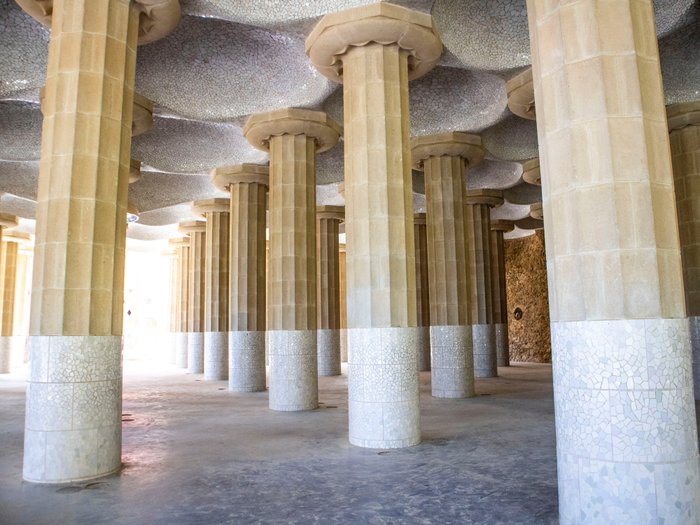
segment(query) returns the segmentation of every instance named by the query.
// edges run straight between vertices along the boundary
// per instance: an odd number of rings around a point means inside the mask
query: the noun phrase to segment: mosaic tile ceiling
[[[175,231],[169,225],[190,216],[190,201],[222,195],[209,182],[209,172],[216,167],[244,162],[267,163],[267,155],[250,147],[241,131],[248,114],[292,106],[324,110],[342,122],[343,89],[318,73],[304,54],[304,39],[323,14],[375,2],[370,0],[181,0],[183,16],[178,28],[165,39],[138,48],[137,91],[155,102],[154,128],[133,140],[132,157],[142,161],[142,179],[130,186],[130,199],[141,212],[139,226],[130,227],[130,237],[142,239],[163,238]],[[481,134],[487,159],[466,173],[468,188],[504,189],[505,204],[493,212],[495,217],[521,221],[512,236],[530,234],[529,205],[541,199],[540,188],[523,183],[521,162],[538,155],[536,124],[512,115],[507,108],[505,80],[530,65],[530,57],[525,0],[392,0],[398,4],[433,14],[446,48],[437,68],[410,84],[411,129],[416,136],[457,130]],[[42,119],[38,103],[39,88],[44,85],[49,31],[24,13],[12,0],[0,0],[0,211],[14,213],[26,219],[34,218]],[[700,3],[695,0],[654,0],[667,101],[671,103],[700,99]],[[343,142],[317,158],[318,203],[342,205]],[[422,173],[413,172],[414,206],[417,212],[425,209]]]

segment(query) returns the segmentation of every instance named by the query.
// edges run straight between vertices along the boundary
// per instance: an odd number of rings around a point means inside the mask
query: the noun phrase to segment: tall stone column
[[[427,241],[430,287],[430,334],[432,378],[432,394],[436,397],[460,398],[474,396],[474,361],[472,351],[472,331],[469,313],[470,277],[465,216],[465,167],[479,164],[484,155],[480,137],[461,133],[448,133],[414,138],[412,142],[414,167],[424,170],[425,180],[427,219]]]
[[[12,361],[13,351],[16,345],[16,341],[13,337],[16,285],[16,281],[18,254],[18,239],[13,237],[12,233],[2,232],[9,227],[14,227],[18,225],[18,217],[3,213],[0,216],[0,257],[0,373],[9,373],[13,365]]]
[[[470,285],[470,299],[474,354],[474,377],[485,378],[497,376],[497,348],[495,327],[493,317],[493,306],[492,285],[490,209],[503,203],[502,192],[495,190],[478,190],[468,191],[465,198],[467,231]]]
[[[527,0],[529,18],[541,170],[551,319],[560,521],[564,524],[585,522],[624,524],[700,522],[700,477],[688,323],[686,316],[669,143],[652,0],[549,2]]]
[[[349,416],[349,439],[352,444],[373,448],[395,448],[416,445],[420,440],[419,390],[417,359],[418,338],[416,304],[415,258],[409,124],[408,81],[429,71],[440,58],[442,46],[430,15],[386,3],[380,3],[324,16],[306,40],[306,49],[312,61],[322,74],[344,84],[345,164],[345,185],[347,254]]]
[[[204,380],[228,380],[229,285],[229,232],[230,203],[229,199],[216,198],[193,202],[193,212],[206,218],[204,309]]]
[[[695,400],[700,400],[700,211],[696,210],[700,197],[700,100],[669,106],[667,112],[670,136],[676,203],[677,207],[687,315],[689,319],[692,356]]]
[[[317,312],[318,324],[317,333],[318,375],[323,376],[341,375],[340,339],[340,315],[339,234],[340,224],[344,219],[344,208],[340,206],[322,206],[317,208],[317,283],[318,297]]]
[[[418,337],[418,371],[431,371],[430,320],[429,281],[427,236],[426,213],[419,213],[414,215],[415,258],[417,315]]]
[[[229,317],[229,390],[233,392],[251,392],[266,391],[265,346],[266,310],[266,203],[269,176],[267,166],[244,164],[235,166],[219,168],[213,171],[212,182],[219,190],[231,192],[230,206]]]
[[[493,316],[493,321],[495,329],[497,360],[497,367],[503,367],[510,366],[508,330],[508,316],[506,290],[505,255],[503,234],[514,229],[513,221],[503,220],[491,220],[490,224],[491,228],[490,240],[491,246],[491,281]]]
[[[315,409],[318,405],[317,352],[316,336],[317,318],[315,160],[316,153],[326,151],[338,142],[340,126],[322,112],[296,109],[286,109],[272,112],[252,115],[244,127],[244,134],[253,146],[270,152],[270,189],[269,202],[270,214],[268,323],[269,389],[269,405],[272,410],[291,411]]]
[[[190,240],[188,236],[170,240],[170,245],[174,247],[176,251],[176,265],[175,298],[174,297],[176,316],[175,339],[175,365],[181,368],[187,368],[188,328],[188,319],[189,313],[188,306],[189,284],[189,262]]]
[[[188,220],[180,223],[179,228],[180,233],[189,235],[188,280],[187,309],[187,367],[189,373],[200,374],[204,372],[204,338],[205,316],[205,294],[206,222],[198,220]]]
[[[347,341],[347,301],[346,258],[346,244],[339,244],[339,269],[340,309],[340,345],[341,363],[343,362],[347,363],[348,356]]]

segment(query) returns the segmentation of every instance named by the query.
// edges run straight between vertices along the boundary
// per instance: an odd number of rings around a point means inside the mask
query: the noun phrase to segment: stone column
[[[474,377],[485,378],[497,376],[497,349],[495,328],[493,318],[493,304],[492,289],[490,209],[503,203],[502,192],[495,190],[482,189],[467,192],[465,199],[469,265],[470,287],[471,294],[470,300],[474,350]]]
[[[347,341],[347,296],[346,263],[346,244],[339,244],[339,274],[340,278],[339,282],[340,296],[340,343],[341,363],[343,362],[347,363],[348,356]]]
[[[12,358],[17,342],[13,336],[14,319],[18,254],[18,243],[19,239],[13,236],[12,232],[2,232],[9,227],[14,227],[18,225],[18,217],[2,213],[0,217],[0,237],[2,241],[0,245],[0,367],[0,373],[9,373],[14,364]]]
[[[121,336],[123,309],[123,261],[119,260],[117,238],[126,221],[124,188],[128,183],[129,149],[126,139],[131,133],[132,105],[139,14],[131,2],[123,0],[64,0],[54,6],[46,85],[37,209],[36,238],[30,332],[31,373],[28,383],[23,476],[28,481],[51,483],[86,480],[118,471],[121,467]]]
[[[415,260],[417,315],[418,337],[418,371],[431,371],[430,320],[429,281],[427,236],[426,213],[419,213],[414,215]]]
[[[491,228],[490,240],[491,244],[491,270],[493,321],[495,329],[496,340],[497,366],[502,367],[510,366],[508,330],[508,318],[506,288],[504,233],[514,230],[513,222],[505,220],[491,220],[490,224]]]
[[[670,136],[676,203],[677,207],[687,315],[689,319],[692,355],[695,399],[700,401],[700,209],[698,205],[700,197],[700,100],[668,106],[667,112]]]
[[[205,295],[206,221],[188,220],[180,223],[179,228],[180,233],[189,234],[188,281],[187,308],[187,367],[189,373],[200,374],[204,372],[204,339],[205,317]]]
[[[219,190],[231,192],[230,206],[229,329],[229,390],[233,392],[251,392],[266,391],[265,342],[266,312],[266,200],[269,178],[267,166],[244,164],[236,166],[220,168],[213,171],[212,182]]]
[[[414,167],[425,171],[427,234],[431,320],[430,334],[432,378],[432,394],[436,397],[460,398],[474,396],[474,362],[472,352],[472,332],[469,315],[470,273],[465,225],[465,167],[479,164],[484,155],[480,137],[461,133],[448,133],[415,138],[412,142]]]
[[[560,523],[698,523],[700,519],[700,478],[688,324],[686,316],[668,133],[652,0],[552,2],[528,1],[542,184],[551,319]]]
[[[270,366],[269,385],[269,405],[272,410],[291,411],[315,409],[318,403],[317,352],[316,338],[317,316],[316,256],[315,155],[334,146],[339,139],[340,127],[324,113],[297,109],[286,109],[267,113],[251,115],[244,128],[244,135],[254,147],[270,152],[270,189],[269,202],[270,214],[268,324],[268,353]]]
[[[344,219],[344,208],[340,206],[322,206],[317,208],[317,295],[318,299],[317,310],[318,327],[317,331],[318,375],[323,376],[341,375],[340,339],[340,304],[339,247],[339,230],[340,224]]]
[[[170,240],[170,244],[176,249],[176,270],[175,293],[176,326],[175,331],[175,365],[181,368],[187,368],[188,327],[189,264],[190,240],[188,236]]]
[[[229,287],[229,223],[230,199],[215,198],[193,202],[193,212],[206,218],[204,309],[204,380],[228,380],[228,373]]]
[[[373,448],[396,448],[414,445],[420,442],[419,390],[417,358],[418,338],[416,304],[415,258],[409,124],[408,81],[429,71],[440,58],[442,46],[431,16],[387,3],[380,3],[324,16],[306,40],[306,49],[312,61],[322,74],[344,84],[346,234],[348,247],[347,260],[349,413],[349,439],[352,444]]]

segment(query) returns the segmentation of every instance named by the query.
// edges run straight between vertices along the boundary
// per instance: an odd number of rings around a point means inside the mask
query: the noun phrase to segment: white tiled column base
[[[228,332],[204,332],[204,380],[227,380],[229,367],[228,362]]]
[[[505,367],[510,366],[509,351],[508,326],[507,323],[494,324],[495,330],[497,361],[497,367]]]
[[[472,347],[472,332],[471,326],[430,326],[431,374],[432,396],[442,398],[462,398],[474,396],[474,377]]]
[[[337,329],[318,329],[317,334],[318,366],[318,376],[335,376],[341,374],[340,347],[340,331]]]
[[[187,357],[187,367],[189,373],[200,374],[204,372],[204,332],[188,332]]]
[[[495,326],[492,324],[476,324],[472,326],[473,341],[474,373],[475,377],[480,378],[488,378],[497,376],[497,360],[496,339]]]
[[[690,339],[692,354],[693,380],[694,384],[694,397],[696,400],[700,400],[700,317],[694,316],[689,317]]]
[[[176,355],[176,359],[175,363],[177,367],[183,368],[187,368],[188,352],[188,332],[177,332],[175,335]]]
[[[422,326],[418,328],[418,371],[431,371],[430,342],[430,326]]]
[[[268,331],[269,379],[269,408],[278,411],[292,411],[311,410],[318,407],[317,347],[316,330],[275,330]]]
[[[266,332],[262,331],[235,331],[229,333],[229,382],[228,389],[232,392],[253,392],[266,391],[265,345]]]
[[[61,483],[96,478],[118,471],[121,467],[122,350],[122,338],[118,336],[34,336],[29,338],[31,367],[27,391],[23,476],[26,481],[46,483]]]
[[[700,480],[695,409],[692,391],[692,375],[688,323],[686,318],[571,322],[552,322],[553,375],[556,422],[560,519],[562,524],[594,523],[598,524],[700,523]]]
[[[347,329],[340,329],[340,342],[341,362],[347,363],[348,359],[348,340]]]
[[[386,449],[413,446],[420,442],[419,378],[417,364],[418,328],[368,328],[364,329],[348,329],[348,392],[349,414],[349,440],[351,444],[361,447]]]

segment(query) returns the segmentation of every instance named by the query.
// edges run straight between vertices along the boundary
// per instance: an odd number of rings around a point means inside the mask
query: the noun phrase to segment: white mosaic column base
[[[61,483],[93,479],[116,472],[121,468],[122,351],[122,338],[118,336],[31,336],[29,340],[31,368],[27,389],[23,475],[26,481],[44,483]]]
[[[229,333],[229,380],[228,389],[232,392],[258,392],[266,390],[265,343],[265,331],[235,331]]]
[[[472,348],[472,334],[471,325],[465,326],[430,326],[431,366],[432,370],[431,374],[432,396],[442,398],[463,398],[475,396]]]
[[[177,332],[175,335],[175,345],[176,349],[175,362],[176,366],[183,368],[187,368],[188,352],[188,332]]]
[[[268,331],[269,381],[269,408],[278,411],[294,411],[311,410],[318,407],[317,347],[316,330],[274,330]]]
[[[495,330],[497,361],[497,367],[505,367],[510,366],[509,349],[508,327],[507,323],[494,324]]]
[[[562,524],[597,523],[603,524],[700,523],[700,479],[695,408],[692,390],[692,373],[688,324],[686,318],[571,322],[552,322],[553,377],[556,423],[560,520]]]
[[[204,371],[204,332],[188,332],[187,357],[187,364],[188,372],[194,374],[202,374]]]
[[[430,326],[422,326],[418,328],[418,371],[431,371],[430,329]]]
[[[347,329],[340,329],[340,346],[341,362],[347,363],[348,359],[348,340]]]
[[[473,343],[474,371],[475,378],[486,378],[497,377],[497,355],[495,326],[492,324],[477,324],[472,325]]]
[[[693,380],[694,386],[694,396],[695,400],[700,400],[700,317],[694,316],[689,317],[690,338],[692,353]]]
[[[335,376],[341,374],[340,345],[340,331],[337,329],[319,329],[317,332],[318,369],[318,376]]]
[[[409,447],[420,443],[419,379],[417,363],[418,328],[360,328],[348,330],[348,395],[349,417],[349,440],[351,444],[362,447],[383,449]]]
[[[219,380],[227,380],[229,367],[228,362],[228,332],[204,332],[204,379],[216,381]]]
[[[0,338],[0,374],[4,374],[9,373],[13,365],[12,361],[14,344],[13,346],[13,336],[5,336]]]

